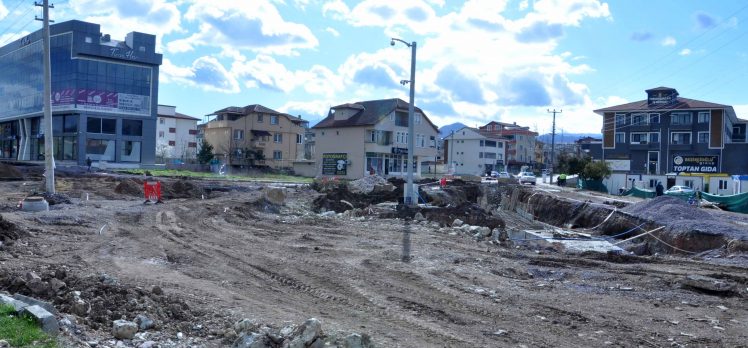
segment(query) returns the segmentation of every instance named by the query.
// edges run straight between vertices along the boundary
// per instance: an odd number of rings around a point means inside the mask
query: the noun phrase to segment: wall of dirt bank
[[[563,228],[584,229],[595,229],[591,233],[610,236],[620,234],[641,225],[641,229],[637,229],[621,237],[623,239],[665,225],[664,230],[655,234],[659,239],[677,248],[693,252],[698,252],[723,247],[733,238],[730,233],[698,228],[690,228],[688,224],[675,221],[661,221],[645,214],[633,214],[627,211],[637,211],[636,206],[647,204],[657,206],[679,204],[675,202],[661,202],[649,200],[633,205],[634,209],[626,208],[622,210],[614,206],[570,199],[516,185],[508,185],[501,188],[486,191],[488,198],[483,198],[483,202],[500,201],[500,209],[515,212],[522,216]],[[651,254],[657,252],[680,252],[648,236],[645,243],[631,250],[638,254]],[[690,207],[673,207],[672,209],[694,209]],[[500,198],[491,197],[499,194]]]

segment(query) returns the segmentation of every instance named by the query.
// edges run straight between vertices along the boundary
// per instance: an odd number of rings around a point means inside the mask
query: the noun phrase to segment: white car
[[[537,180],[533,172],[522,172],[517,175],[519,184],[523,184],[528,183],[534,185],[536,184],[536,180]]]
[[[508,172],[504,171],[500,172],[498,174],[499,179],[500,178],[511,178],[512,176]]]
[[[683,186],[677,185],[671,187],[666,191],[664,192],[669,193],[694,193],[695,191],[691,188],[687,186]]]

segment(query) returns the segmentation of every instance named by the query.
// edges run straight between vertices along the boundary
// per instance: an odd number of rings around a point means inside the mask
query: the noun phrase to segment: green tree
[[[607,162],[601,161],[597,161],[588,163],[580,173],[580,177],[590,180],[601,180],[610,176],[612,172]]]
[[[203,139],[200,150],[197,155],[197,159],[200,164],[206,164],[210,162],[214,157],[213,150],[213,146],[204,139]]]
[[[590,159],[586,157],[572,157],[567,154],[563,153],[559,155],[558,165],[556,171],[557,173],[576,174],[580,174],[584,169],[590,162]]]

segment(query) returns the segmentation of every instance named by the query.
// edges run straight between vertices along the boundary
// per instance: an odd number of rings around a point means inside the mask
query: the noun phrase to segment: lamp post
[[[414,111],[415,75],[417,42],[413,41],[412,44],[397,38],[391,38],[390,46],[394,46],[396,41],[400,42],[411,48],[411,74],[409,82],[410,84],[410,93],[408,123],[408,161],[407,176],[404,201],[405,204],[410,206],[418,204],[417,193],[413,188],[413,172],[414,164],[413,159],[415,138],[414,129],[414,124],[415,118]]]

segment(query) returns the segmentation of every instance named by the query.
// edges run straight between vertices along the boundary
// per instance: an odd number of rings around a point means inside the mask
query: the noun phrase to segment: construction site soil
[[[15,207],[20,200],[41,188],[41,182],[26,174],[27,181],[2,181],[0,189],[0,291],[17,292],[49,301],[74,328],[64,332],[66,345],[85,346],[116,346],[111,330],[113,320],[146,315],[156,322],[146,338],[164,346],[227,347],[238,341],[234,323],[245,317],[275,328],[315,317],[322,323],[325,333],[366,333],[377,347],[600,347],[655,347],[674,346],[745,347],[748,340],[748,260],[744,248],[748,226],[745,216],[717,212],[734,231],[719,233],[721,242],[710,249],[682,253],[644,237],[627,244],[633,248],[643,243],[651,245],[637,255],[588,252],[574,255],[497,238],[477,239],[452,226],[454,220],[498,230],[547,228],[551,225],[579,228],[591,234],[612,235],[639,225],[648,230],[659,225],[656,217],[646,215],[666,202],[622,202],[613,197],[540,187],[534,188],[500,184],[488,187],[462,182],[451,196],[424,187],[421,194],[441,206],[434,208],[398,209],[394,202],[402,196],[402,186],[388,193],[353,194],[340,187],[321,193],[306,186],[291,187],[255,183],[158,179],[165,189],[164,204],[143,204],[142,178],[80,173],[59,176],[56,187],[69,201],[52,205],[50,212],[22,212]],[[30,287],[23,275],[34,271],[48,287]],[[269,198],[272,185],[284,192],[282,205]],[[683,213],[707,222],[715,216],[698,212]],[[81,298],[89,306],[82,312],[71,298]],[[138,341],[124,340],[119,345],[137,347]],[[685,206],[668,210],[667,214],[693,208]],[[637,212],[639,204],[653,205]]]

